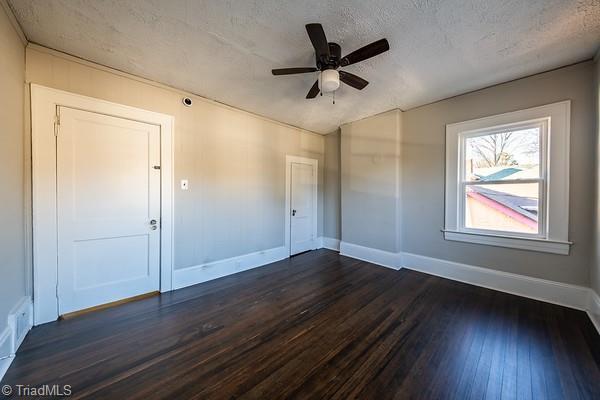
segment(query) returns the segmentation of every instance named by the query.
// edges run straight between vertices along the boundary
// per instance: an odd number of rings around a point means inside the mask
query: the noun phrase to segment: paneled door
[[[317,190],[314,179],[316,172],[314,166],[310,164],[297,162],[291,162],[291,184],[290,193],[291,203],[290,207],[291,211],[290,222],[290,254],[293,255],[316,248],[313,225],[315,220],[316,204],[314,204],[315,191]]]
[[[59,106],[59,129],[57,133],[57,163],[58,292],[59,315],[159,290],[160,274],[160,126]]]

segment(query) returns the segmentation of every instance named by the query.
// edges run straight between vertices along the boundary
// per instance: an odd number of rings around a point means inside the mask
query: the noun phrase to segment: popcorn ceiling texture
[[[330,132],[345,123],[395,108],[408,109],[470,91],[591,58],[600,44],[600,0],[403,0],[293,1],[289,0],[223,1],[143,0],[8,0],[30,41],[133,74],[163,83],[255,113],[320,133]],[[370,81],[370,85],[361,92],[344,85],[336,93],[336,105],[328,95],[310,101],[304,99],[317,74],[273,77],[269,72],[273,68],[314,65],[313,50],[304,28],[308,22],[322,22],[329,41],[339,42],[345,54],[382,37],[388,37],[392,51],[345,69]]]

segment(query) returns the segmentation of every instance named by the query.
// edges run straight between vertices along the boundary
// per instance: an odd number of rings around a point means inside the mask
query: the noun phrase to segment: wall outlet
[[[188,190],[189,186],[188,181],[187,179],[182,179],[181,182],[181,190]]]

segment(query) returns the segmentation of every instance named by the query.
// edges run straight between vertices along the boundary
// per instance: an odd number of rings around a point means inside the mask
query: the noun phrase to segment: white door
[[[58,282],[59,314],[63,314],[146,293],[159,290],[160,264],[160,130],[158,126],[90,112],[59,107],[60,127],[57,138],[57,207],[58,229]]]
[[[314,174],[316,174],[313,165],[304,163],[291,162],[291,185],[290,192],[291,203],[290,208],[291,212],[290,221],[290,253],[292,255],[316,248],[316,241],[314,235],[316,206],[314,202],[316,187],[314,183]]]

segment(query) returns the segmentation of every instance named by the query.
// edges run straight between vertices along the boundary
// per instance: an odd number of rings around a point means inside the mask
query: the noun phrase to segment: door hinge
[[[54,130],[54,135],[57,136],[58,136],[59,129],[60,125],[60,116],[57,111],[57,114],[55,115]]]

